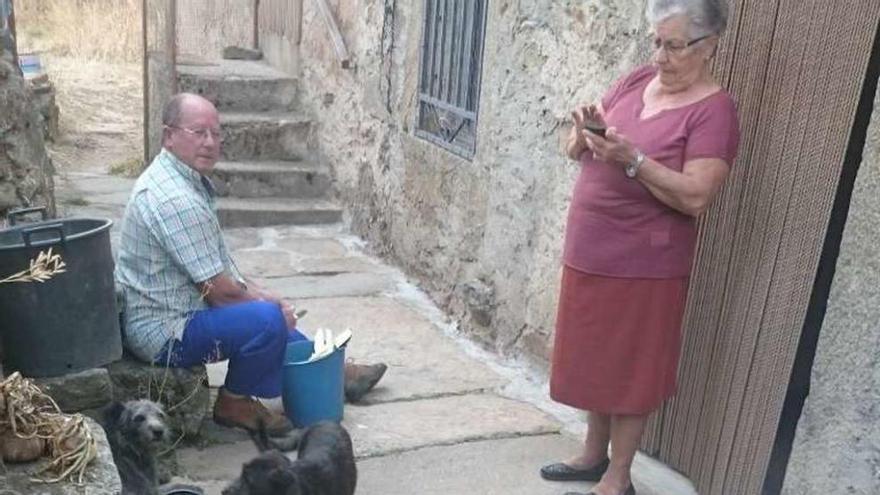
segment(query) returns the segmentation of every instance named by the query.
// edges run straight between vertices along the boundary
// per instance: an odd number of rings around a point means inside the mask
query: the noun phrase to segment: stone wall
[[[423,0],[330,1],[354,63],[354,69],[341,69],[313,2],[305,2],[301,51],[303,92],[301,100],[316,117],[316,141],[337,175],[339,189],[351,212],[354,229],[419,281],[439,304],[461,320],[465,332],[492,349],[546,363],[554,322],[564,221],[576,169],[561,153],[570,111],[576,103],[595,101],[611,82],[644,59],[641,40],[646,30],[642,0],[491,0],[488,8],[476,154],[470,162],[414,136]]]
[[[2,226],[7,210],[22,206],[46,206],[51,216],[55,214],[55,204],[53,192],[52,165],[45,148],[42,117],[34,102],[34,96],[13,64],[11,52],[4,49],[0,53],[0,215],[5,216],[0,221]]]
[[[785,482],[783,493],[803,495],[832,493],[865,494],[880,494],[880,92],[876,97],[863,158],[856,181],[825,318],[821,331],[813,369],[811,387],[798,428]]]

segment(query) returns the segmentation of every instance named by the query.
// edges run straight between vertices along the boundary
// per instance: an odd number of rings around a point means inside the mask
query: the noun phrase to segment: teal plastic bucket
[[[302,428],[323,420],[339,422],[343,419],[345,345],[317,361],[307,362],[314,350],[313,341],[297,341],[288,344],[282,372],[282,399],[286,415],[296,427]]]

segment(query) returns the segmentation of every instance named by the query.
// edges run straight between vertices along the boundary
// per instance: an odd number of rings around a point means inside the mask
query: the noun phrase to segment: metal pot
[[[10,212],[7,218],[10,228],[0,231],[0,280],[27,269],[41,253],[58,254],[66,265],[65,270],[44,281],[23,281],[0,284],[0,340],[2,344],[2,360],[7,374],[17,370],[30,377],[58,376],[104,365],[121,358],[122,349],[113,278],[113,262],[109,233],[112,222],[107,219],[73,218],[47,220],[45,209],[31,208]],[[35,223],[15,225],[21,216],[31,212],[41,212],[43,220]]]

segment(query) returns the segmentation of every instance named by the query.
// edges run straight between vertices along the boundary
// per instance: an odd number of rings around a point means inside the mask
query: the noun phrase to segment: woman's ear
[[[707,61],[714,57],[717,53],[718,47],[720,40],[719,35],[714,35],[706,40],[710,43],[709,49],[709,53],[706,59]]]

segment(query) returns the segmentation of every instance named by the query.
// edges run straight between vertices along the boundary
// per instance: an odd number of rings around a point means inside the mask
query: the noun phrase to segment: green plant
[[[137,177],[143,169],[143,165],[144,163],[142,158],[137,158],[133,157],[110,165],[108,172],[112,175],[127,177]]]
[[[64,200],[65,204],[73,206],[87,206],[91,203],[84,198],[80,197],[74,197],[76,198],[71,198]]]

